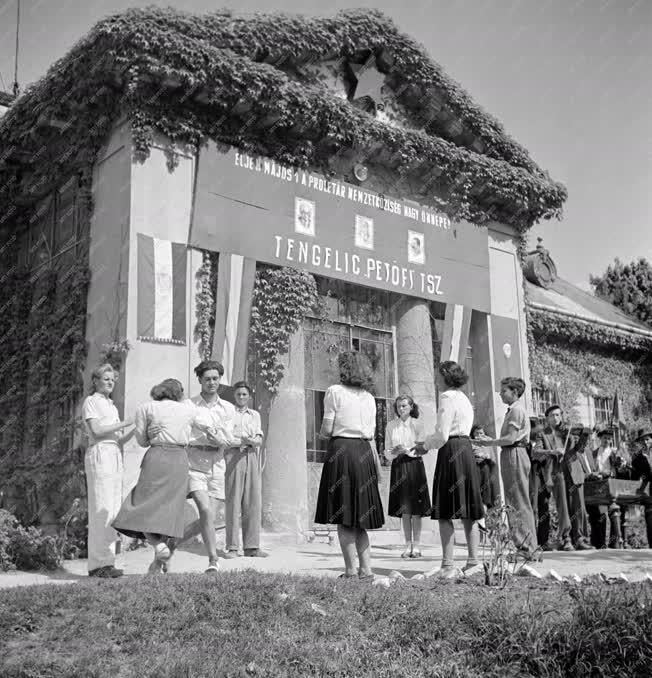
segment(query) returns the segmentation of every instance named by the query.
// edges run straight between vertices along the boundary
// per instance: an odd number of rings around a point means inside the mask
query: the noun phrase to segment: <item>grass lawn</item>
[[[652,587],[651,583],[567,586],[519,578],[501,592],[475,583],[405,582],[388,589],[342,580],[293,577],[249,571],[225,573],[212,580],[204,575],[169,575],[165,577],[131,577],[118,581],[89,581],[73,585],[52,585],[10,589],[0,592],[0,677],[5,678],[50,677],[113,678],[249,676],[426,676],[448,678],[486,676],[499,678],[529,676],[649,676],[652,663]]]

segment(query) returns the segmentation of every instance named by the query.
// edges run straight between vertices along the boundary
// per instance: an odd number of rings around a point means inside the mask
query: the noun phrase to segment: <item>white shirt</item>
[[[242,410],[235,409],[233,424],[233,431],[236,438],[248,437],[249,438],[254,438],[258,436],[263,436],[260,415],[256,410],[247,407]]]
[[[423,442],[424,439],[422,430],[422,426],[419,420],[409,416],[405,422],[399,416],[387,423],[385,438],[385,446],[384,455],[390,462],[398,457],[390,453],[392,449],[399,445],[409,450],[418,442]],[[411,451],[405,456],[415,457],[415,453]]]
[[[96,438],[93,433],[88,424],[88,420],[96,420],[98,424],[105,426],[120,423],[120,418],[117,408],[110,398],[100,393],[95,393],[85,398],[82,407],[82,415],[89,438],[90,445],[94,445],[101,442],[117,443],[119,436],[119,432],[117,431],[104,437]]]
[[[333,422],[332,437],[362,438],[372,439],[375,431],[376,417],[376,405],[373,396],[363,389],[340,385],[333,385],[327,389],[324,400],[324,422]]]
[[[593,460],[598,472],[605,473],[611,473],[611,467],[610,456],[614,450],[610,447],[605,448],[599,447],[593,453]]]
[[[456,389],[451,389],[441,393],[437,417],[437,425],[434,433],[425,439],[425,448],[429,450],[442,448],[451,436],[469,436],[473,425],[474,415],[472,406],[468,398],[463,392]]]
[[[189,443],[188,453],[189,465],[191,469],[207,473],[216,465],[220,469],[225,469],[224,448],[235,443],[233,429],[235,413],[235,408],[232,403],[217,397],[214,402],[208,403],[200,394],[185,401],[185,402],[197,409],[204,417],[208,417],[213,428],[222,430],[226,436],[223,447],[217,447],[216,441],[209,439],[205,433],[196,427],[192,428]]]
[[[210,419],[191,403],[187,401],[181,402],[166,399],[159,401],[150,401],[138,407],[135,414],[135,436],[139,444],[143,447],[151,445],[188,445],[190,440],[192,427],[197,424],[209,427],[213,424]],[[148,433],[151,425],[161,426],[164,430],[153,437]]]

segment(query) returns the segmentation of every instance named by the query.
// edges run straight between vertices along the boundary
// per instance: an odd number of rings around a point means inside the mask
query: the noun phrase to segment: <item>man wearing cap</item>
[[[557,550],[574,551],[571,539],[571,523],[563,464],[565,449],[566,432],[562,425],[563,413],[559,405],[552,405],[545,410],[546,424],[536,437],[532,453],[532,460],[535,465],[536,479],[538,483],[538,532],[539,546],[544,550],[551,551],[554,547],[549,541],[550,509],[549,505],[550,497],[554,496],[558,519],[558,533]]]
[[[615,477],[615,469],[613,465],[614,458],[613,437],[611,429],[604,429],[597,432],[600,444],[597,448],[588,453],[587,460],[590,472],[585,479],[589,480],[599,480],[604,478]],[[591,529],[591,544],[598,549],[605,549],[607,545],[607,523],[608,507],[604,505],[587,505],[586,508]]]

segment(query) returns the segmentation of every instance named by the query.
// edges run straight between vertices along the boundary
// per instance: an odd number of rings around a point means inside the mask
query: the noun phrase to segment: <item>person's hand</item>
[[[563,457],[565,453],[564,449],[560,448],[555,448],[552,452],[552,453],[555,457],[559,458]]]
[[[153,424],[149,426],[148,431],[148,435],[152,437],[156,437],[157,436],[165,430],[165,428],[161,425]]]
[[[426,450],[423,443],[416,443],[414,447],[412,447],[410,451],[414,453],[415,456],[422,456],[428,453],[428,452],[427,448]]]

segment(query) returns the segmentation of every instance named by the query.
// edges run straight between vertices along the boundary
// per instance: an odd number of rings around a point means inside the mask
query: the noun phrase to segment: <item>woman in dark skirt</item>
[[[210,420],[205,420],[195,406],[183,401],[183,386],[175,379],[168,379],[153,387],[150,394],[153,400],[138,407],[135,416],[135,436],[140,446],[149,447],[142,461],[140,474],[136,485],[124,502],[113,524],[114,530],[133,538],[145,538],[155,548],[155,560],[150,567],[150,573],[162,572],[161,564],[167,561],[171,554],[166,542],[168,538],[181,538],[184,534],[184,508],[188,485],[188,459],[186,450],[192,425],[204,430],[209,436],[213,433]]]
[[[409,395],[399,395],[393,404],[397,417],[387,424],[385,438],[385,457],[392,462],[388,511],[390,516],[401,518],[406,546],[401,558],[421,558],[420,541],[422,525],[422,516],[431,515],[431,506],[425,469],[422,457],[424,436],[418,421],[419,407]]]
[[[376,411],[375,400],[368,390],[371,384],[371,367],[365,355],[348,351],[338,357],[341,384],[328,387],[324,401],[324,415],[320,435],[329,439],[326,459],[323,467],[314,522],[321,524],[337,524],[339,542],[345,562],[345,572],[342,577],[356,577],[356,553],[359,561],[358,577],[365,580],[372,580],[369,539],[366,530],[380,528],[384,523],[384,514],[378,487],[380,475],[380,464],[373,440],[375,431]]]
[[[454,579],[462,573],[454,566],[454,519],[461,519],[465,530],[468,552],[467,562],[463,570],[467,575],[480,569],[477,556],[479,537],[477,522],[484,514],[480,485],[480,479],[469,435],[473,424],[474,413],[471,403],[461,389],[468,380],[468,376],[461,366],[453,361],[446,361],[440,365],[437,378],[441,393],[435,433],[425,440],[425,449],[437,449],[438,453],[433,483],[433,500],[432,519],[438,520],[443,552],[442,563],[437,576]]]

